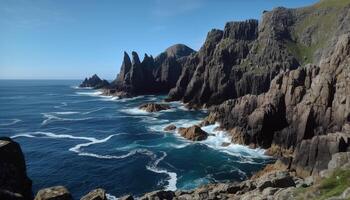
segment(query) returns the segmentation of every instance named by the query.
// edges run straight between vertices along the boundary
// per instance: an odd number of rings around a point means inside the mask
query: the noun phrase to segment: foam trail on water
[[[118,200],[118,198],[108,193],[106,193],[106,198],[109,200]]]
[[[92,92],[76,92],[76,94],[80,95],[93,96],[94,97],[102,95],[104,93],[101,91],[94,91]]]
[[[62,109],[62,107],[66,107],[67,105],[67,103],[66,102],[62,102],[60,105],[56,106],[53,107],[57,109]]]
[[[41,123],[41,125],[45,125],[53,121],[80,121],[92,119],[92,117],[80,118],[64,118],[58,117],[54,115],[46,113],[42,113],[46,119]]]
[[[178,188],[176,187],[177,179],[177,175],[176,173],[167,171],[168,170],[158,168],[158,164],[167,156],[166,152],[162,152],[163,154],[162,156],[157,159],[151,164],[146,166],[147,169],[151,171],[157,173],[161,173],[169,175],[168,184],[165,188],[165,190],[169,190],[174,191]]]
[[[68,115],[77,114],[80,112],[71,111],[68,111],[64,112],[52,112],[53,114],[62,115]]]
[[[88,111],[87,111],[81,114],[85,115],[97,112],[102,110],[106,108],[107,107],[103,107],[101,108],[96,109]]]
[[[98,144],[106,142],[113,137],[119,135],[126,134],[124,133],[114,134],[107,137],[103,139],[98,139],[91,137],[86,137],[74,136],[66,134],[55,134],[51,132],[32,132],[34,133],[30,133],[18,134],[11,137],[12,138],[25,137],[34,138],[41,135],[51,138],[58,138],[62,139],[64,138],[68,139],[85,140],[90,141],[88,142],[79,144],[69,149],[69,151],[76,153],[81,156],[87,156],[102,159],[121,159],[137,154],[143,154],[148,156],[152,156],[155,155],[151,151],[144,149],[136,149],[131,151],[126,154],[118,156],[110,155],[101,155],[93,153],[85,152],[84,153],[81,149],[82,147],[86,147],[94,144]]]
[[[10,126],[18,123],[19,122],[23,120],[17,119],[8,119],[9,122],[7,123],[0,123],[0,126]]]

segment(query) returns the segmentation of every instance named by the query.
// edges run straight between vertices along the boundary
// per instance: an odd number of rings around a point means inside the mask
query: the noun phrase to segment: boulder
[[[257,188],[261,191],[262,191],[266,188],[270,187],[275,188],[280,188],[295,187],[295,183],[292,176],[287,172],[285,171],[276,171],[278,172],[269,173],[257,179]]]
[[[91,191],[86,195],[81,198],[81,200],[107,200],[105,190],[100,188],[96,189]]]
[[[56,186],[52,187],[39,190],[34,200],[72,200],[72,197],[68,189],[63,186]]]
[[[169,125],[163,129],[165,130],[163,131],[172,131],[176,130],[177,127],[175,125],[171,124]]]
[[[23,153],[19,144],[11,139],[7,137],[0,137],[0,199],[33,199],[32,188],[32,182],[28,177],[26,172],[26,168],[25,159]]]
[[[156,112],[164,110],[166,110],[170,109],[170,106],[166,104],[149,103],[148,103],[144,104],[143,103],[140,107],[139,105],[139,109],[144,110],[148,112]]]
[[[208,133],[202,130],[199,126],[195,125],[188,128],[186,128],[180,127],[178,130],[181,136],[189,140],[196,141],[201,141],[207,139],[208,135]]]

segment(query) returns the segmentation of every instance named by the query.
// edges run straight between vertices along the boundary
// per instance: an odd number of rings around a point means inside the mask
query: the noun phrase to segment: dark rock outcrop
[[[94,190],[93,190],[88,193],[88,194],[84,196],[79,200],[107,200],[106,195],[106,193],[104,189],[99,188]]]
[[[63,186],[56,186],[52,187],[39,190],[34,200],[72,200],[72,197],[68,189]]]
[[[5,137],[0,137],[0,199],[29,200],[33,198],[32,189],[32,184],[31,180],[27,177],[26,170],[26,166],[24,156],[20,147],[18,143],[9,138]]]
[[[196,141],[201,141],[207,139],[208,135],[208,133],[202,130],[199,126],[195,125],[188,128],[179,127],[178,131],[182,137],[183,137],[189,140]]]
[[[89,78],[85,78],[85,80],[78,86],[83,88],[86,87],[97,89],[110,87],[109,86],[109,82],[107,80],[103,80],[99,78],[95,73],[93,76]]]
[[[132,95],[150,94],[167,93],[170,89],[174,87],[182,70],[182,63],[185,58],[195,51],[190,48],[182,44],[178,44],[168,48],[165,52],[154,58],[145,54],[143,61],[141,62],[137,53],[132,51],[132,60],[126,52],[124,52],[124,57],[120,72],[117,77],[112,83],[111,89],[116,93],[122,91]]]
[[[156,112],[164,110],[166,110],[170,109],[170,106],[166,104],[150,103],[146,103],[139,106],[139,109],[144,110],[148,112]]]

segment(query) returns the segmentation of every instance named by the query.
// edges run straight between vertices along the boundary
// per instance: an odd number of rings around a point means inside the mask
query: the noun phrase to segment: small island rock
[[[178,129],[180,134],[180,135],[189,140],[196,141],[201,141],[207,139],[208,135],[208,133],[202,130],[199,126],[195,125],[188,128],[185,128],[181,127]]]
[[[138,108],[144,110],[148,112],[158,112],[158,111],[170,109],[170,106],[166,104],[149,103],[143,104]]]

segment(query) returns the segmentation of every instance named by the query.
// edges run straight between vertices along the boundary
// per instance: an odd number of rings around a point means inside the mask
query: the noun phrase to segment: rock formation
[[[9,138],[4,137],[0,137],[0,199],[27,200],[33,199],[32,188],[32,184],[31,180],[27,177],[26,170],[26,166],[24,156],[20,147],[18,143],[14,141]]]
[[[219,121],[222,127],[229,129],[235,142],[267,148],[278,145],[282,149],[291,149],[294,153],[294,159],[291,166],[301,176],[308,176],[316,173],[325,168],[333,153],[348,151],[350,144],[350,136],[348,128],[350,121],[350,76],[350,34],[346,34],[339,37],[336,47],[321,59],[319,66],[309,65],[294,70],[279,74],[272,82],[268,92],[260,95],[248,95],[232,100],[226,101],[212,110],[211,121]]]
[[[78,86],[83,88],[86,87],[92,88],[96,89],[105,88],[109,86],[109,82],[106,80],[101,80],[95,73],[93,76],[89,78],[85,78],[85,80]]]
[[[188,128],[179,127],[178,131],[182,137],[183,137],[189,140],[196,141],[201,141],[207,139],[208,135],[208,133],[202,130],[199,126],[195,125]]]
[[[139,106],[139,109],[144,110],[148,112],[158,112],[163,110],[167,110],[170,109],[170,106],[167,104],[150,103],[149,103],[146,103]]]
[[[125,51],[123,62],[119,73],[116,79],[112,82],[111,93],[125,92],[132,95],[151,94],[167,93],[170,89],[174,87],[181,73],[183,60],[192,53],[195,51],[190,48],[182,44],[178,44],[168,48],[165,52],[154,58],[145,54],[143,61],[141,62],[137,53],[132,51],[132,60]]]
[[[208,33],[205,43],[197,53],[193,54],[186,59],[183,69],[175,88],[170,91],[168,100],[181,100],[195,107],[208,106],[218,104],[228,99],[236,98],[248,94],[256,95],[268,91],[271,80],[282,71],[295,69],[305,63],[317,63],[322,54],[326,54],[334,47],[337,36],[350,31],[350,26],[348,22],[350,18],[348,2],[344,1],[338,3],[323,1],[312,6],[298,9],[277,8],[269,12],[265,12],[260,23],[256,20],[249,20],[242,22],[228,22],[223,31],[214,29]]]
[[[88,193],[88,194],[84,196],[79,200],[107,200],[106,195],[106,193],[104,189],[99,188],[94,190],[93,190]]]
[[[175,125],[171,124],[169,125],[164,128],[164,131],[172,131],[176,130],[177,127]]]

